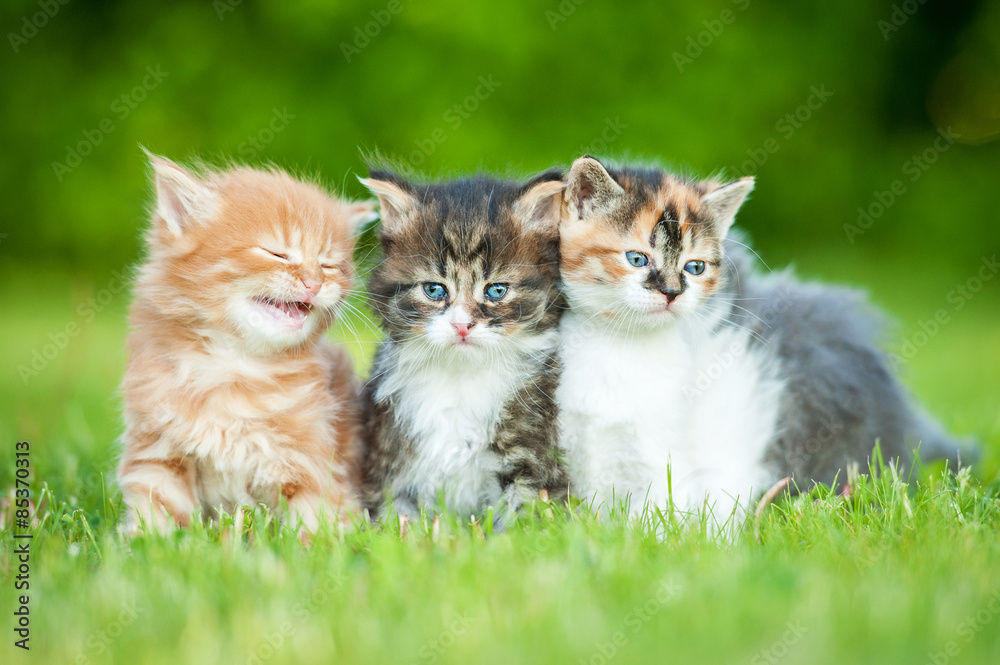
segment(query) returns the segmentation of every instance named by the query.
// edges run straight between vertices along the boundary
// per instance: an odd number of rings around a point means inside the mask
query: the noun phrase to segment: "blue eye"
[[[704,272],[705,268],[705,262],[700,260],[694,260],[686,263],[684,267],[684,270],[693,275],[699,275]]]
[[[447,295],[447,289],[443,284],[437,283],[425,283],[423,286],[423,291],[428,298],[435,301],[444,299]]]
[[[626,257],[630,264],[635,267],[643,267],[649,264],[648,258],[644,253],[633,251],[626,252]]]
[[[498,301],[504,298],[508,290],[508,286],[503,284],[490,284],[485,290],[485,295],[487,299],[494,301]]]

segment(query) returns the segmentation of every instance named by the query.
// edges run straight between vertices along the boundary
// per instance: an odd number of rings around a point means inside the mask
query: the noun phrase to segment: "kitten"
[[[556,456],[556,409],[553,399],[559,371],[556,353],[562,302],[559,290],[558,229],[563,186],[560,173],[546,173],[524,184],[477,176],[433,185],[417,185],[389,172],[375,171],[363,183],[380,199],[382,222],[380,241],[385,255],[367,287],[386,334],[365,392],[369,446],[365,459],[364,501],[375,515],[382,509],[387,490],[398,513],[417,517],[421,508],[433,509],[442,494],[447,508],[466,516],[494,505],[500,527],[511,520],[519,506],[546,488],[553,499],[565,496],[566,478]]]
[[[631,511],[642,511],[644,501],[663,507],[671,496],[682,509],[700,508],[706,498],[721,518],[782,478],[790,475],[802,489],[814,482],[830,483],[851,461],[864,465],[877,439],[886,458],[909,462],[919,441],[921,457],[957,457],[958,447],[910,401],[873,339],[881,322],[857,292],[796,282],[788,273],[759,277],[750,271],[745,246],[729,230],[735,215],[755,184],[751,177],[728,183],[687,181],[662,170],[626,167],[609,171],[597,161],[586,156],[575,162],[568,177],[561,233],[562,275],[569,308],[561,323],[563,374],[557,393],[572,493],[601,502],[630,495]]]
[[[349,357],[322,339],[351,284],[353,231],[362,222],[374,219],[373,203],[354,203],[335,199],[316,186],[296,180],[281,171],[240,168],[197,175],[166,159],[150,155],[157,198],[147,239],[149,255],[138,276],[131,312],[124,383],[125,415],[124,450],[118,474],[126,505],[125,532],[134,534],[142,524],[161,533],[176,525],[187,525],[195,511],[235,510],[238,506],[264,504],[274,510],[285,497],[295,522],[314,532],[322,517],[344,520],[358,507],[351,485],[358,482],[359,392]]]

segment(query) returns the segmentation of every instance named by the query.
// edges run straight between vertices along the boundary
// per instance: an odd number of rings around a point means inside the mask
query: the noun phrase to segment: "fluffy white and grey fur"
[[[380,198],[383,221],[380,237],[385,256],[369,282],[368,291],[386,334],[365,392],[367,443],[364,459],[364,503],[374,515],[384,510],[385,499],[392,497],[396,511],[411,517],[437,508],[440,496],[448,509],[467,517],[495,507],[498,525],[508,524],[524,501],[537,498],[544,489],[555,499],[566,496],[566,476],[557,458],[554,392],[558,376],[558,321],[563,305],[558,286],[558,228],[562,186],[561,173],[546,173],[525,184],[480,176],[429,185],[414,184],[390,172],[375,171],[365,183]]]
[[[957,463],[960,447],[908,397],[877,342],[882,321],[857,291],[798,282],[789,272],[760,276],[750,269],[746,244],[728,230],[754,182],[748,178],[725,185],[687,181],[657,169],[627,168],[607,170],[596,159],[580,158],[568,176],[561,242],[563,277],[569,308],[561,322],[563,376],[558,389],[562,446],[567,456],[571,493],[600,503],[626,499],[634,514],[648,504],[663,507],[671,500],[684,511],[708,507],[717,519],[725,519],[785,476],[802,490],[816,482],[831,483],[853,462],[865,467],[877,441],[885,457],[906,465],[919,445],[921,458],[948,457]],[[639,267],[626,263],[625,250],[638,250],[650,264]],[[696,277],[683,268],[689,260],[705,261],[705,271]]]

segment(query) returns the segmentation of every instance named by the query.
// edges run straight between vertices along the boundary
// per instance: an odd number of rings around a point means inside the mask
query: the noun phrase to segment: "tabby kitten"
[[[922,458],[957,456],[958,446],[910,401],[874,340],[880,322],[860,294],[844,289],[798,283],[787,273],[759,277],[749,270],[745,246],[730,231],[735,215],[755,184],[751,177],[728,183],[688,181],[659,169],[626,167],[612,170],[585,156],[575,162],[568,177],[565,214],[561,224],[562,273],[569,309],[561,322],[563,374],[557,393],[572,493],[602,501],[629,496],[632,512],[641,511],[645,502],[662,507],[671,497],[682,509],[701,507],[706,498],[720,517],[787,475],[801,487],[830,481],[852,461],[864,465],[877,439],[886,457],[908,462],[918,442]]]
[[[287,500],[294,522],[312,532],[323,518],[346,520],[357,508],[359,409],[356,380],[348,356],[322,339],[351,284],[353,231],[363,221],[374,219],[373,204],[341,201],[280,171],[243,168],[198,174],[151,154],[157,198],[147,239],[149,256],[139,273],[131,312],[124,383],[125,415],[124,450],[118,474],[126,505],[125,531],[132,534],[142,526],[162,532],[187,523],[195,512],[234,511],[238,506],[263,504],[276,509],[282,496]]]
[[[363,183],[380,199],[382,222],[380,240],[384,255],[367,288],[386,334],[365,392],[369,446],[365,458],[364,503],[377,515],[390,495],[398,513],[417,517],[421,508],[433,508],[441,494],[448,509],[467,515],[494,506],[500,527],[511,520],[519,506],[545,489],[555,498],[565,495],[566,477],[556,455],[557,426],[554,393],[559,371],[556,354],[562,302],[559,290],[558,227],[563,186],[560,173],[546,173],[524,184],[487,177],[474,177],[436,184],[415,184],[387,171],[374,171]]]

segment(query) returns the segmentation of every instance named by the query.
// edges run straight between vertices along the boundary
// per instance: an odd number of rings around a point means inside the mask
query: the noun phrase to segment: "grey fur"
[[[723,325],[739,325],[754,331],[754,343],[776,358],[786,385],[780,409],[778,438],[770,445],[766,457],[779,477],[792,476],[801,489],[814,482],[831,483],[851,462],[866,464],[877,441],[886,460],[897,459],[904,469],[912,462],[915,449],[923,461],[946,457],[954,466],[973,461],[978,454],[974,447],[959,445],[920,409],[893,372],[888,357],[879,344],[886,326],[884,318],[869,305],[863,293],[846,288],[799,282],[788,271],[761,277],[750,271],[750,257],[734,229],[724,244],[727,262],[726,284],[720,295],[735,302]]]

